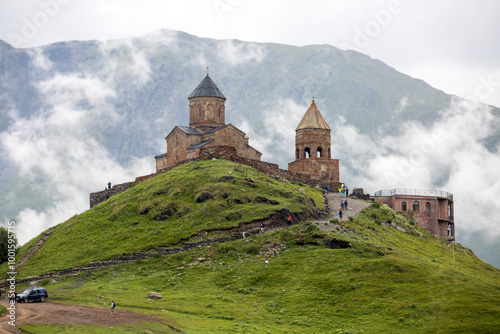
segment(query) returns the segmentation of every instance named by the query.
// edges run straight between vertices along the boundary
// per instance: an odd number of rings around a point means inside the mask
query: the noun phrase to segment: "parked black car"
[[[26,290],[22,293],[21,294],[17,294],[16,298],[16,302],[24,302],[26,303],[30,301],[45,301],[46,298],[48,298],[48,294],[46,289],[44,288],[31,288]]]

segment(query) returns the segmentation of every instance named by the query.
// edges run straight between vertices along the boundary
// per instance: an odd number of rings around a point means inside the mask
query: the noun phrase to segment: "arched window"
[[[404,213],[407,209],[407,204],[404,200],[401,204],[401,209]]]
[[[318,158],[322,157],[322,149],[323,148],[319,147],[317,149],[317,156]]]
[[[417,201],[413,201],[413,211],[415,212],[419,212],[419,202]]]
[[[219,114],[219,119],[221,116],[221,110],[220,106],[218,110]]]
[[[331,150],[332,149],[328,148],[328,157],[330,160],[331,156]]]
[[[430,202],[426,202],[425,210],[426,212],[430,212],[431,210],[431,204]]]
[[[297,147],[296,152],[296,159],[299,159],[300,153],[300,151]]]
[[[310,158],[311,152],[310,153],[310,149],[309,147],[305,147],[304,149],[304,153],[303,157],[306,158]]]
[[[199,117],[201,117],[201,106],[199,106]]]

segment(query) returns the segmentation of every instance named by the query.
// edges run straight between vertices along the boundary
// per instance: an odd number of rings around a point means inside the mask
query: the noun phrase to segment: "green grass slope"
[[[116,327],[81,325],[38,325],[20,326],[27,333],[171,333],[171,326],[183,333],[439,333],[500,333],[500,270],[482,262],[466,247],[438,239],[385,206],[375,203],[354,219],[316,224],[308,222],[245,238],[182,252],[56,278],[56,283],[47,278],[37,283],[48,288],[50,300],[100,307],[107,313],[111,299],[121,308],[161,317],[163,323],[144,322]],[[92,260],[167,245],[178,245],[198,231],[233,226],[256,217],[265,217],[283,207],[293,211],[307,210],[307,206],[321,202],[321,194],[316,190],[270,179],[252,169],[225,161],[204,161],[184,165],[148,181],[56,227],[44,246],[21,270],[22,275],[43,272]],[[156,300],[146,298],[149,291],[159,292],[164,298]],[[204,193],[214,197],[198,204],[195,199]],[[153,217],[170,212],[168,220],[158,221]],[[256,200],[257,195],[269,201]],[[238,212],[245,212],[239,216],[231,216]]]
[[[19,270],[20,277],[50,272],[87,264],[92,261],[106,260],[122,255],[151,250],[161,247],[169,247],[178,246],[201,231],[220,230],[232,228],[257,219],[263,219],[283,209],[293,212],[304,212],[312,210],[316,206],[324,209],[323,197],[320,190],[302,185],[278,181],[263,174],[250,167],[233,163],[225,160],[210,160],[188,163],[166,172],[132,188],[57,226],[43,245]],[[20,249],[19,261],[36,242],[32,241]]]
[[[106,307],[114,299],[121,308],[157,315],[184,333],[456,333],[497,333],[500,329],[500,270],[482,262],[468,249],[438,239],[414,226],[402,216],[383,206],[375,204],[365,210],[355,219],[340,222],[333,220],[326,224],[332,231],[323,231],[311,223],[296,225],[273,232],[168,256],[162,256],[57,279],[56,284],[50,284],[48,279],[39,283],[48,287],[51,300]],[[92,333],[92,326],[29,326],[29,333],[54,333],[59,332]],[[143,323],[141,328],[152,333],[169,332],[165,324]],[[98,333],[112,333],[117,330],[124,333],[138,333],[137,327],[108,328],[100,326]],[[147,299],[148,291],[160,292],[164,298],[158,300]],[[349,242],[350,248],[333,248]],[[269,266],[265,265],[265,258],[269,258]]]

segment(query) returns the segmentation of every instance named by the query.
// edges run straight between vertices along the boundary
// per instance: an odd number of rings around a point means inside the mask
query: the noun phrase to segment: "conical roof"
[[[303,129],[325,129],[330,130],[330,129],[327,123],[313,100],[311,105],[306,112],[298,126],[297,125],[296,131]]]
[[[226,99],[222,93],[218,88],[214,82],[212,81],[207,72],[207,75],[200,83],[196,88],[188,97],[188,99],[190,99],[196,97],[217,97],[221,98]]]

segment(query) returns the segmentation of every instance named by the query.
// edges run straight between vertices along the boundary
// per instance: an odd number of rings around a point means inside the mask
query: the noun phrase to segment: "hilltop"
[[[22,325],[22,329],[30,333],[55,333],[59,331],[79,333],[110,333],[118,331],[125,333],[165,333],[169,332],[202,333],[492,333],[500,331],[500,270],[482,262],[468,248],[436,238],[405,217],[378,203],[372,204],[358,215],[342,221],[320,217],[319,212],[323,207],[321,190],[270,178],[248,167],[221,160],[208,160],[188,163],[150,179],[55,227],[47,238],[44,233],[21,248],[19,259],[42,238],[47,239],[19,270],[19,278],[110,259],[119,256],[155,251],[151,257],[102,268],[42,279],[38,284],[48,288],[51,301],[102,308],[107,313],[110,300],[116,300],[120,310],[132,310],[162,319],[111,327],[82,325]],[[223,237],[227,239],[165,255],[161,249],[181,248],[189,243],[208,241]],[[292,227],[275,218],[286,212],[293,213],[295,223]],[[263,235],[258,233],[258,221],[269,222]],[[249,227],[250,235],[245,239],[240,237],[242,225]],[[152,299],[147,297],[149,291],[159,292],[164,298]]]

